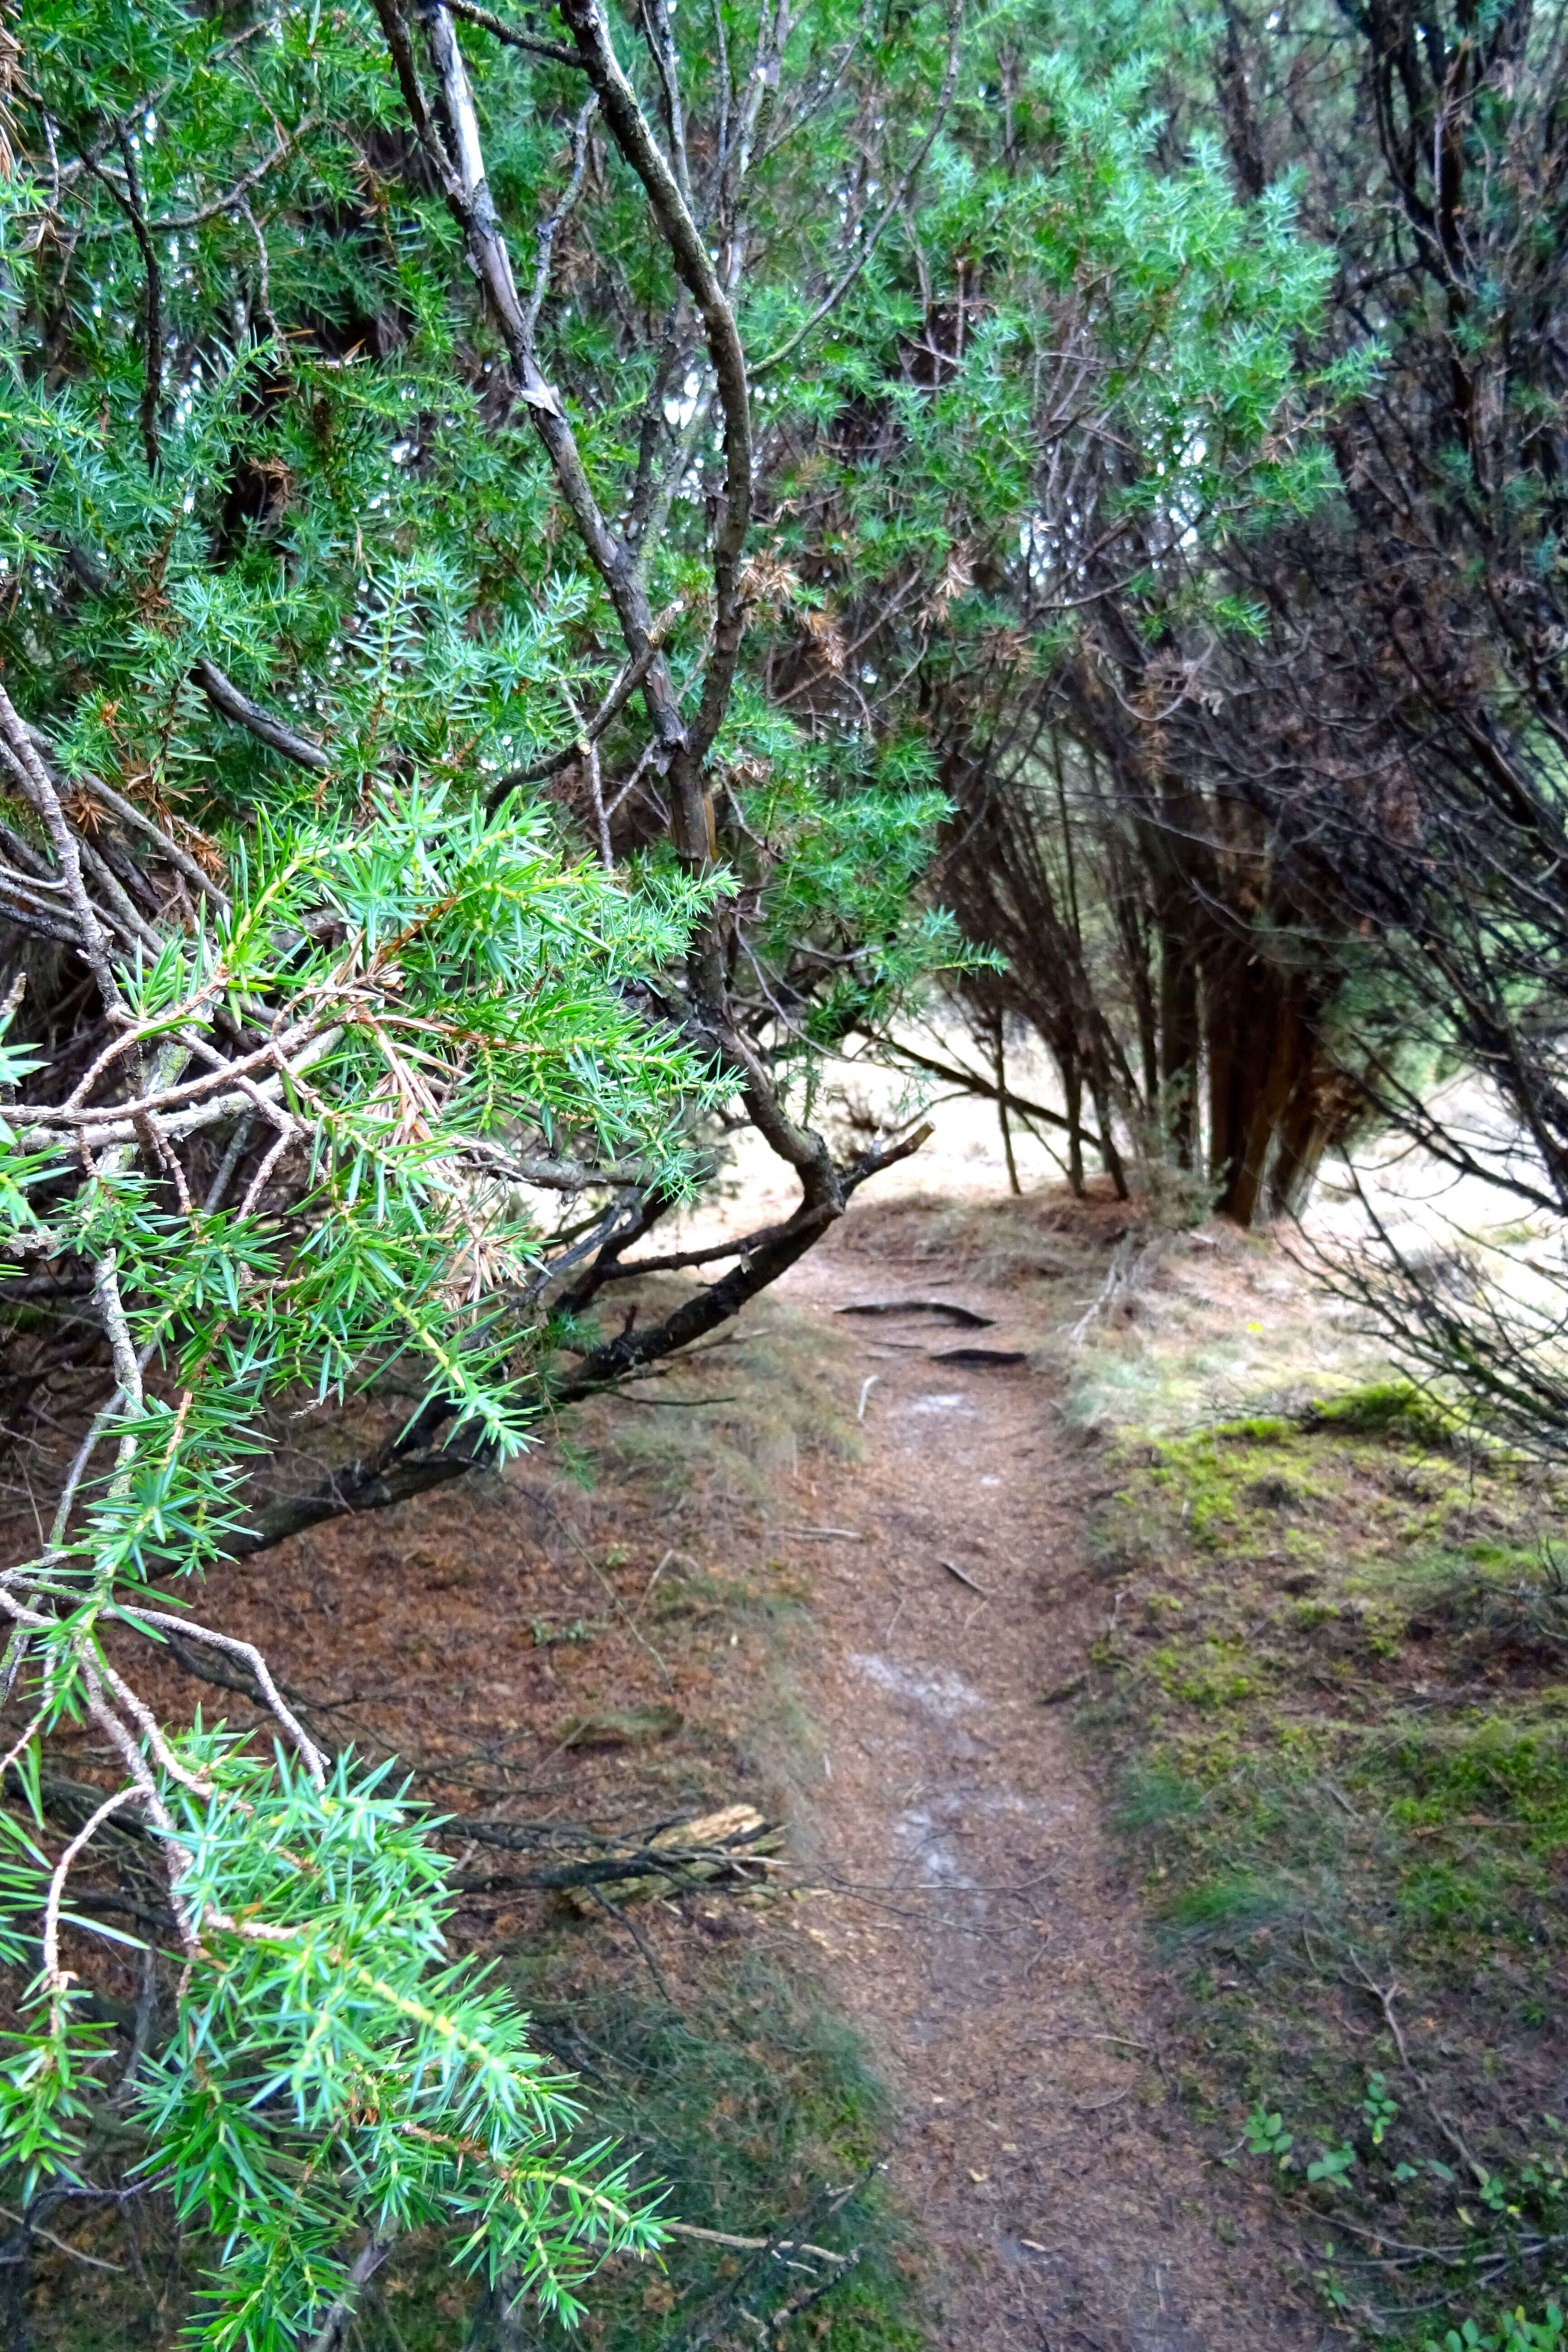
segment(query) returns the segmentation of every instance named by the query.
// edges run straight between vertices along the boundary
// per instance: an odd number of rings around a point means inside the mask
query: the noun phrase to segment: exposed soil
[[[832,1956],[842,2000],[880,2052],[901,2106],[891,2178],[940,2261],[938,2342],[970,2351],[1201,2352],[1241,2343],[1258,2352],[1318,2345],[1322,2324],[1289,2295],[1234,2177],[1215,2168],[1185,2128],[1162,2062],[1163,1979],[1100,1832],[1100,1803],[1069,1734],[1070,1704],[1097,1610],[1083,1573],[1086,1518],[1105,1472],[1096,1450],[1065,1433],[1052,1382],[1027,1368],[959,1364],[946,1351],[980,1341],[1001,1355],[1037,1350],[1065,1318],[1061,1291],[942,1279],[941,1259],[889,1260],[886,1220],[878,1257],[860,1255],[852,1226],[795,1271],[786,1288],[793,1305],[856,1332],[854,1368],[867,1381],[865,1463],[816,1486],[810,1513],[866,1539],[819,1538],[808,1704],[824,1741],[823,1779],[796,1827],[803,1857],[837,1892],[812,1906],[805,1928]],[[945,1330],[933,1316],[845,1318],[843,1307],[914,1297],[943,1299],[994,1318],[984,1331]]]

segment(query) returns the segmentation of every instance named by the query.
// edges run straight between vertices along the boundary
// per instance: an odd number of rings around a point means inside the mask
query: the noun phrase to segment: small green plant
[[[1568,2340],[1568,2328],[1562,2308],[1551,2302],[1542,2319],[1537,2321],[1528,2318],[1521,2308],[1503,2315],[1500,2334],[1482,2334],[1472,2317],[1465,2320],[1458,2328],[1449,2328],[1441,2338],[1427,2337],[1422,2352],[1550,2352]]]
[[[1348,2137],[1301,2168],[1282,2111],[1268,2112],[1260,2102],[1247,2116],[1243,2133],[1249,2155],[1276,2161],[1279,2172],[1295,2172],[1306,2189],[1333,2191],[1347,2188],[1363,2162],[1379,2182],[1380,2229],[1399,2234],[1407,2270],[1425,2257],[1439,2278],[1454,2268],[1458,2224],[1467,2274],[1499,2274],[1522,2259],[1540,2261],[1563,2242],[1560,2225],[1568,2177],[1561,2159],[1534,2153],[1506,2174],[1470,2159],[1471,2183],[1439,2158],[1421,2162],[1369,2156]],[[1562,2312],[1552,2303],[1543,2320],[1532,2321],[1521,2309],[1481,2319],[1468,2315],[1440,2339],[1424,2337],[1422,2352],[1531,2352],[1563,2343]],[[1382,2149],[1401,2112],[1382,2073],[1369,2074],[1360,2113],[1373,2151]],[[1331,2240],[1312,2274],[1323,2301],[1334,2311],[1351,2310],[1352,2300],[1339,2273]],[[1387,2189],[1403,2192],[1396,2224],[1388,2218]],[[1562,2126],[1547,2116],[1547,2127],[1559,2137]],[[1500,2334],[1482,2334],[1484,2324],[1500,2328]]]
[[[605,1630],[603,1621],[576,1619],[570,1623],[553,1626],[545,1618],[530,1619],[531,1629],[535,1647],[543,1647],[587,1644],[599,1638]]]
[[[1278,2158],[1280,2170],[1289,2168],[1293,2162],[1294,2137],[1285,2129],[1282,2112],[1268,2113],[1260,2102],[1247,2116],[1245,2128],[1248,2152],[1256,2156],[1270,2156]]]
[[[1324,2264],[1313,2270],[1313,2279],[1321,2298],[1329,2309],[1335,2312],[1346,2312],[1350,2307],[1350,2299],[1331,2266],[1336,2251],[1331,2240],[1323,2246]]]
[[[1313,1405],[1308,1416],[1309,1424],[1360,1435],[1392,1437],[1438,1452],[1453,1445],[1457,1420],[1437,1400],[1408,1381],[1395,1380],[1369,1385],[1342,1398]]]
[[[1398,2106],[1387,2091],[1385,2075],[1380,2072],[1374,2072],[1369,2077],[1363,2110],[1373,2147],[1380,2147],[1399,2112]]]

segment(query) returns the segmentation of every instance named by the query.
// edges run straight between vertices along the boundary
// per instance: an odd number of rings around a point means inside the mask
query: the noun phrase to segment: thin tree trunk
[[[1082,1105],[1082,1082],[1080,1067],[1075,1054],[1069,1053],[1062,1056],[1061,1066],[1066,1114],[1068,1125],[1068,1183],[1074,1196],[1081,1199],[1085,1192],[1085,1182],[1081,1123]]]
[[[1302,1148],[1287,1163],[1282,1156],[1271,1183],[1270,1214],[1280,1217],[1298,1218],[1303,1213],[1310,1197],[1328,1142],[1329,1131],[1327,1121],[1314,1118]]]
[[[1302,992],[1299,982],[1281,992],[1270,991],[1276,1008],[1273,1021],[1263,1018],[1264,1005],[1258,1004],[1249,1027],[1247,1068],[1253,1080],[1237,1168],[1224,1205],[1226,1213],[1246,1228],[1258,1222],[1266,1202],[1266,1184],[1270,1150],[1300,1080],[1308,1034],[1302,1018]]]
[[[1011,1131],[1007,1105],[1003,1020],[998,1014],[994,1032],[994,1057],[999,1122],[1011,1192],[1016,1196],[1021,1196],[1023,1189],[1018,1175]]]
[[[1209,1174],[1225,1198],[1234,1180],[1238,1144],[1238,1047],[1241,1043],[1236,1002],[1239,959],[1228,955],[1210,961],[1204,973],[1204,1020],[1209,1100]]]
[[[1190,942],[1174,918],[1173,900],[1168,900],[1160,916],[1160,1010],[1163,1108],[1178,1165],[1189,1171],[1197,1165],[1198,1145],[1197,1068],[1200,1042],[1197,973]]]
[[[534,2340],[524,2324],[521,2277],[517,2265],[506,2267],[494,2284],[482,2285],[470,2310],[469,2325],[463,2340],[463,2352],[526,2352]]]
[[[1278,1154],[1270,1180],[1268,1207],[1270,1215],[1299,1217],[1307,1203],[1330,1138],[1330,1121],[1322,1108],[1315,1072],[1309,1071],[1300,1081],[1280,1125]]]
[[[344,2287],[329,2310],[322,2326],[311,2342],[310,2352],[339,2352],[364,2288],[392,2251],[392,2239],[382,2239],[373,2234],[352,2266]]]
[[[1129,966],[1138,1028],[1144,1105],[1151,1118],[1155,1115],[1160,1097],[1159,1056],[1159,1034],[1155,996],[1147,964],[1133,961]]]
[[[5,2352],[31,2352],[33,2337],[27,2324],[27,2306],[31,2276],[32,2234],[25,2221],[16,2225],[0,2245],[0,2337]]]
[[[1110,1090],[1100,1071],[1090,1066],[1089,1083],[1101,1139],[1101,1155],[1104,1166],[1111,1180],[1117,1199],[1122,1202],[1130,1198],[1130,1189],[1123,1162],[1113,1139],[1112,1106]]]

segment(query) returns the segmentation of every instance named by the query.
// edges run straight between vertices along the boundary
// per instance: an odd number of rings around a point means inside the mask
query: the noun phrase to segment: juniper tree
[[[445,1869],[395,1783],[324,1753],[256,1653],[205,1610],[203,1571],[331,1514],[395,1501],[525,1444],[536,1412],[628,1376],[718,1326],[804,1253],[919,1128],[838,1150],[819,1112],[826,1056],[891,1028],[928,974],[984,967],[921,880],[978,744],[988,758],[1073,635],[1097,537],[1147,569],[1248,502],[1308,502],[1325,478],[1290,350],[1320,282],[1279,199],[1254,213],[1226,194],[1212,160],[1163,157],[1137,73],[1099,90],[1050,59],[1054,26],[1022,8],[966,37],[955,10],[716,5],[709,20],[566,0],[553,15],[388,0],[258,13],[31,0],[7,51],[0,741],[7,1414],[40,1518],[5,1571],[9,1960],[33,1987],[5,2076],[4,2145],[26,2221],[155,2176],[222,2247],[200,2341],[326,2344],[399,2231],[440,2221],[461,2263],[521,2281],[563,2314],[605,2249],[653,2247],[658,2224],[613,2155],[562,2156],[574,2109],[498,1992],[448,1958]],[[706,1184],[732,1129],[749,1124],[798,1181],[798,1206],[723,1247],[637,1246]],[[136,1688],[145,1642],[225,1664],[272,1717],[277,1750],[157,1720]],[[269,1414],[367,1396],[404,1398],[384,1438],[303,1492],[270,1482]],[[174,2025],[118,2043],[94,2018],[91,1951],[110,1930],[165,1960]],[[601,1337],[595,1302],[650,1262],[689,1279],[667,1318]],[[73,1801],[43,1769],[50,1738],[83,1717],[118,1768]]]
[[[906,220],[879,313],[864,302],[854,354],[858,396],[816,425],[791,500],[802,571],[830,584],[834,625],[781,647],[772,684],[791,708],[890,728],[913,707],[953,808],[935,886],[999,961],[962,974],[958,992],[987,1058],[978,1071],[940,1046],[886,1041],[909,1066],[1006,1102],[1055,1146],[1081,1190],[1086,1152],[1098,1153],[1123,1192],[1132,1156],[1194,1159],[1199,1060],[1211,1076],[1210,1188],[1245,1223],[1266,1205],[1265,1166],[1282,1197],[1315,1162],[1324,1052],[1312,1038],[1306,997],[1333,1001],[1350,953],[1330,926],[1296,926],[1300,982],[1260,942],[1294,912],[1271,888],[1266,834],[1241,800],[1165,756],[1266,631],[1266,605],[1238,583],[1237,551],[1319,524],[1337,494],[1332,425],[1375,369],[1374,343],[1324,349],[1334,257],[1302,228],[1300,187],[1287,174],[1239,192],[1218,139],[1165,112],[1164,85],[1182,79],[1177,27],[1144,15],[1131,33],[1155,45],[1130,57],[1127,26],[1067,15],[1055,52],[1039,54],[1026,10],[988,18],[972,89],[960,90],[951,157],[920,215]],[[1060,1105],[1019,1100],[997,1074],[1005,1025],[1033,1027],[1058,1068]],[[872,482],[894,518],[874,552],[865,520]],[[1204,939],[1209,1033],[1201,1034],[1193,942]],[[945,536],[929,547],[921,532],[939,510]]]
[[[998,18],[978,101],[959,111],[969,178],[910,227],[923,329],[905,369],[928,433],[916,470],[928,480],[941,399],[969,410],[977,375],[996,390],[992,333],[1018,298],[1016,182],[1053,193],[1050,256],[1077,255],[1066,279],[1034,255],[1025,295],[1052,360],[1030,378],[1030,490],[990,501],[942,445],[942,482],[966,502],[965,593],[934,648],[920,597],[863,594],[848,563],[847,640],[895,700],[912,678],[955,805],[939,885],[971,932],[1007,958],[961,983],[984,1065],[943,1074],[1044,1124],[1077,1182],[1094,1149],[1121,1181],[1128,1147],[1166,1151],[1243,1223],[1300,1207],[1326,1146],[1381,1119],[1551,1218],[1563,1206],[1561,361],[1563,15],[1557,7],[1419,10],[1311,0],[1300,6],[1063,16],[1057,54],[1043,66],[1013,16]],[[1545,1437],[1562,1407],[1550,1347],[1527,1349],[1546,1385],[1536,1405],[1505,1402],[1519,1346],[1410,1291],[1405,1328],[1510,1419]],[[1018,1101],[996,1069],[1005,1025],[1023,1019],[1057,1060],[1066,1109]],[[1489,1137],[1430,1108],[1427,1079],[1461,1066],[1495,1078],[1507,1109]],[[1112,152],[1107,132],[1072,139],[1086,105],[1108,100],[1121,136],[1116,202],[1079,203],[1086,174]],[[984,442],[989,491],[1021,441],[1004,428]],[[875,415],[885,465],[909,427],[891,402]],[[853,705],[819,660],[805,698]]]
[[[1372,1118],[1401,1132],[1455,1176],[1492,1190],[1500,1220],[1525,1216],[1529,1235],[1512,1272],[1459,1232],[1447,1248],[1382,1234],[1383,1277],[1351,1276],[1394,1343],[1511,1439],[1560,1456],[1568,1419],[1561,1231],[1568,1197],[1565,1060],[1563,462],[1564,137],[1568,21],[1560,6],[1412,9],[1408,5],[1308,5],[1192,14],[1162,60],[1176,143],[1212,134],[1238,201],[1295,181],[1300,229],[1331,268],[1303,348],[1335,394],[1321,414],[1334,475],[1315,505],[1228,534],[1205,558],[1210,596],[1252,611],[1255,626],[1221,635],[1171,594],[1149,604],[1140,583],[1105,597],[1083,635],[1095,658],[1065,667],[1052,720],[1090,844],[1138,838],[1137,935],[1122,962],[1139,974],[1179,1145],[1205,1150],[1237,1213],[1294,1207],[1324,1145]],[[1456,1094],[1431,1082],[1461,1072],[1482,1083]]]
[[[784,15],[746,26],[756,58],[720,89],[718,145],[694,164],[669,39],[650,18],[642,66],[664,108],[657,133],[601,16],[583,10],[562,40],[478,32],[471,76],[447,11],[297,10],[264,19],[100,5],[30,10],[7,52],[3,761],[8,1347],[14,1437],[46,1376],[74,1422],[34,1547],[5,1570],[6,1961],[33,1980],[5,2069],[3,2144],[25,2225],[102,2191],[119,2078],[150,2168],[225,2251],[198,2333],[212,2345],[328,2341],[399,2232],[438,2220],[455,2255],[565,2315],[604,2252],[656,2246],[658,2225],[615,2157],[562,2149],[578,2113],[499,1991],[446,1956],[446,1868],[391,1780],[322,1752],[249,1645],[202,1615],[201,1571],[326,1513],[394,1499],[517,1448],[541,1402],[588,1391],[718,1324],[810,1244],[900,1140],[843,1160],[807,1122],[813,1048],[855,1003],[889,1003],[952,950],[951,927],[910,900],[940,803],[920,766],[776,721],[739,675],[744,625],[785,593],[752,528],[753,395],[735,320],[752,182],[841,91],[856,42],[825,18],[783,75]],[[800,1177],[800,1208],[634,1342],[595,1342],[585,1314],[627,1248],[705,1180],[716,1120],[750,1119]],[[178,1973],[174,2029],[125,2053],[94,2019],[90,1949],[127,1932],[78,1890],[135,1830],[132,1938]],[[372,1381],[411,1399],[381,1450],[281,1501],[253,1477],[279,1401],[350,1399]],[[274,1717],[278,1750],[156,1721],[135,1687],[138,1642],[226,1659]],[[64,1830],[39,1759],[56,1728],[85,1716],[120,1769]],[[941,25],[896,53],[928,146],[955,52]],[[759,314],[774,345],[806,322],[775,282]],[[585,316],[572,287],[597,270],[605,300]]]

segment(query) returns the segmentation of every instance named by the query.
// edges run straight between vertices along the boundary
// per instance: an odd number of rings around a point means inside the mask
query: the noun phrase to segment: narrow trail
[[[801,1486],[802,1521],[854,1535],[779,1536],[815,1576],[818,1669],[802,1693],[823,1744],[822,1773],[798,1834],[812,1874],[836,1890],[802,1907],[802,1927],[827,1953],[841,2000],[877,2048],[900,2111],[891,2182],[939,2263],[937,2342],[955,2352],[1312,2352],[1330,2340],[1314,2313],[1295,2304],[1261,2240],[1265,2208],[1240,2177],[1206,2163],[1174,2097],[1174,2057],[1161,2048],[1159,1962],[1112,1862],[1065,1697],[1107,1599],[1086,1577],[1086,1527],[1101,1466],[1064,1435],[1048,1381],[1031,1370],[952,1361],[953,1349],[1025,1349],[1045,1337],[1040,1307],[905,1266],[872,1267],[819,1250],[788,1280],[789,1301],[850,1340],[866,1392],[866,1461]],[[931,1315],[843,1318],[845,1306],[920,1297],[952,1301],[994,1319],[988,1329],[953,1328]]]

